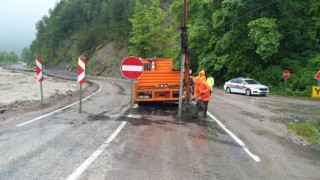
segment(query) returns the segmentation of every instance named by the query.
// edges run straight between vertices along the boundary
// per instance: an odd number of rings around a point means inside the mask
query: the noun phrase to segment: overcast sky
[[[35,38],[36,31],[35,26],[36,22],[40,20],[44,15],[48,15],[49,8],[54,9],[56,2],[59,2],[61,0],[1,0],[0,11],[0,51],[5,51],[10,52],[12,51],[16,52],[18,56],[20,56],[23,48],[28,47]]]

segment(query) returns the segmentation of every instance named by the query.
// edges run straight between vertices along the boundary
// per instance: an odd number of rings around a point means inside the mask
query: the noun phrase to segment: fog
[[[36,30],[35,25],[44,15],[48,15],[49,9],[54,9],[56,2],[59,2],[59,0],[1,0],[0,13],[0,51],[5,51],[9,52],[14,51],[20,57],[23,48],[29,46],[36,36]]]

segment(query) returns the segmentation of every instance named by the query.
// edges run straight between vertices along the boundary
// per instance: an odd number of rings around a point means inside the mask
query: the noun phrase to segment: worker
[[[193,81],[194,85],[194,90],[193,94],[196,96],[199,94],[195,94],[195,90],[197,89],[197,84],[199,84],[194,82],[198,80],[203,81],[201,80],[205,79],[205,72],[206,71],[202,70],[198,73],[198,76],[194,77],[195,76],[190,76],[190,79]]]
[[[201,81],[206,81],[205,70],[201,70],[200,72],[199,70],[198,76],[195,78],[197,78]],[[203,105],[200,106],[200,111],[203,111]],[[196,89],[196,84],[194,84],[194,89]],[[192,78],[191,78],[192,80],[194,79]],[[198,95],[197,93],[196,95]]]
[[[198,76],[196,77],[190,76],[190,79],[194,82],[197,80],[195,79],[199,79],[201,81],[205,81],[206,79],[205,75],[205,71],[203,70],[201,70],[198,74]],[[195,94],[195,89],[197,89],[197,85],[198,84],[194,83],[194,92],[192,93],[196,96],[199,94]]]
[[[202,107],[203,105],[203,117],[206,118],[207,116],[207,111],[208,105],[210,98],[210,88],[208,84],[205,80],[203,81],[202,81],[198,78],[197,77],[194,81],[194,84],[195,82],[197,88],[195,88],[194,92],[195,92],[193,97],[192,100],[196,100],[196,107],[195,112],[193,118],[198,118],[198,114],[200,110]]]
[[[210,87],[210,95],[211,95],[214,84],[214,79],[210,74],[208,78],[207,77],[207,82]]]

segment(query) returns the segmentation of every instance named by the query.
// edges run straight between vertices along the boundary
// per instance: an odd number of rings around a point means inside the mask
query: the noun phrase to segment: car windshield
[[[256,81],[251,79],[249,80],[243,80],[248,84],[260,84]]]

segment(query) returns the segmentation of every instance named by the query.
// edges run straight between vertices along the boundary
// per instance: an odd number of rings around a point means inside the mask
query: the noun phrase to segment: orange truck
[[[173,69],[173,59],[152,58],[146,59],[141,59],[144,66],[144,70],[143,74],[139,77],[134,85],[134,102],[141,106],[145,102],[178,102],[179,100],[180,79],[180,75],[181,71]]]

